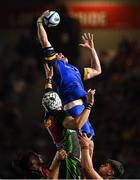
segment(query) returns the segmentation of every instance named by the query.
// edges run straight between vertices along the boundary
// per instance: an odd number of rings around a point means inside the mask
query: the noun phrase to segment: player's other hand
[[[82,37],[83,43],[80,43],[79,45],[86,48],[90,49],[94,48],[93,35],[94,34],[88,33],[84,33],[84,35],[82,35]]]

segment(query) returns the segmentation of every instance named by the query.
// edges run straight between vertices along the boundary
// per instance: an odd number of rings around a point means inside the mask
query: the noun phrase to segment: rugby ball
[[[59,12],[53,11],[49,11],[49,14],[48,15],[44,17],[43,22],[44,20],[44,25],[48,27],[53,27],[58,25],[60,21],[60,17],[58,13]]]

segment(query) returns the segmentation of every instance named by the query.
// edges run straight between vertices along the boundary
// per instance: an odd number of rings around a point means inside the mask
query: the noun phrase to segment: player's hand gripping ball
[[[48,27],[53,27],[58,25],[60,21],[60,17],[58,13],[59,12],[53,11],[49,11],[49,14],[48,15],[44,17],[43,22],[44,20],[44,25]]]

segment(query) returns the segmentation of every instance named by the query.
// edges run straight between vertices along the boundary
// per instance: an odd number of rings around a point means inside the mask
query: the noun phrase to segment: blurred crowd
[[[140,42],[136,40],[131,41],[124,37],[123,37],[117,48],[113,58],[110,60],[108,64],[102,63],[103,72],[100,78],[96,80],[93,84],[97,89],[95,110],[93,110],[91,119],[94,119],[93,123],[95,127],[96,131],[96,153],[95,157],[99,156],[101,158],[100,156],[110,156],[120,160],[124,163],[126,169],[124,178],[140,178],[139,170],[140,160],[139,156],[140,148],[139,118],[140,108],[139,104],[140,76]],[[101,52],[101,60],[108,58],[110,58],[109,52]],[[89,86],[90,86],[92,82],[89,82]]]
[[[95,104],[90,116],[91,122],[95,130],[96,135],[95,140],[95,151],[94,156],[96,167],[102,158],[110,158],[117,159],[124,163],[125,171],[124,178],[140,178],[140,173],[139,169],[140,163],[140,159],[139,155],[140,151],[140,133],[139,129],[140,125],[139,117],[140,109],[139,103],[140,81],[140,42],[137,40],[130,40],[125,37],[123,37],[116,50],[113,56],[110,57],[108,50],[100,51],[99,55],[102,67],[102,75],[94,79],[86,81],[85,84],[86,88],[96,88]],[[10,178],[12,171],[12,163],[17,153],[17,152],[29,149],[37,151],[45,157],[48,164],[50,164],[56,150],[50,137],[42,125],[44,113],[41,104],[41,99],[43,94],[44,84],[44,75],[43,68],[41,64],[42,56],[41,48],[37,39],[36,38],[36,31],[33,29],[29,36],[23,36],[19,38],[15,47],[10,48],[6,45],[0,49],[0,83],[0,130],[0,177]],[[71,51],[72,45],[68,43],[68,46],[63,46]],[[66,32],[62,35],[64,40],[68,39]],[[77,49],[77,58],[79,53]],[[76,45],[78,46],[79,38]]]

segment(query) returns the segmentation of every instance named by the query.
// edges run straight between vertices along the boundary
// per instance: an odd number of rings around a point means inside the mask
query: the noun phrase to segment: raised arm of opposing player
[[[88,49],[90,51],[91,59],[91,67],[86,68],[87,70],[87,75],[85,79],[85,80],[88,79],[93,78],[93,77],[98,75],[101,74],[101,68],[100,61],[94,46],[93,35],[94,34],[88,33],[84,33],[84,35],[82,35],[82,37],[83,43],[78,44],[83,47]]]

